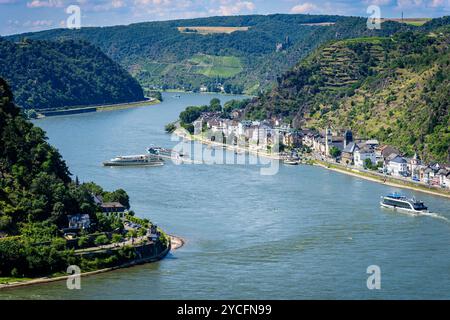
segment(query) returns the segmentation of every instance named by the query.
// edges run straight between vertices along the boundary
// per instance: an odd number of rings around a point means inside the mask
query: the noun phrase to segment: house
[[[77,229],[82,230],[89,229],[91,223],[90,218],[88,214],[77,214],[73,215],[68,215],[68,228],[71,229]]]
[[[386,168],[388,173],[394,176],[399,176],[399,177],[403,176],[403,177],[408,175],[408,164],[405,158],[402,157],[396,154],[393,158],[392,155],[391,155],[387,164]]]
[[[434,170],[428,166],[424,166],[420,169],[419,174],[420,172],[420,180],[426,183],[426,184],[430,184],[432,179],[434,178]]]
[[[342,151],[341,156],[341,162],[346,165],[352,165],[354,162],[354,153],[356,149],[360,149],[359,148],[356,143],[352,142],[349,142],[344,148]]]
[[[92,194],[93,199],[96,205],[101,205],[103,202],[103,197],[100,195],[98,195]]]
[[[400,153],[400,151],[394,147],[387,145],[383,145],[385,146],[379,146],[375,148],[377,162],[382,162],[386,164],[388,163],[387,159],[390,155],[394,154],[399,155]]]
[[[109,217],[109,216],[113,215],[117,215],[121,217],[122,218],[124,217],[126,213],[126,209],[121,203],[117,202],[106,202],[100,205],[100,206],[102,213]]]
[[[303,130],[301,131],[302,137],[302,144],[305,146],[312,148],[314,143],[314,138],[317,133],[314,132],[314,131],[307,129],[308,130]]]
[[[279,129],[281,130],[277,130],[279,135],[279,140],[284,144],[282,145],[293,147],[297,147],[301,146],[302,142],[302,136],[300,132],[301,131],[290,129]]]
[[[379,144],[378,140],[374,139],[370,139],[372,140],[368,140],[364,143],[367,145],[371,147],[372,148],[376,148]]]
[[[436,176],[438,177],[439,181],[439,185],[443,187],[448,187],[448,185],[446,183],[446,178],[450,171],[442,167],[442,168],[438,171]]]
[[[372,164],[376,164],[376,159],[375,150],[371,147],[367,145],[363,144],[360,144],[354,151],[354,156],[353,161],[356,167],[364,168],[367,160],[370,160]]]
[[[444,184],[446,188],[450,189],[450,171],[449,171],[444,179]]]

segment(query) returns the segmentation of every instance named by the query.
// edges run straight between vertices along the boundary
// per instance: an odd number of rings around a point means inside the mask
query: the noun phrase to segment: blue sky
[[[78,5],[81,9],[81,27],[126,24],[137,22],[224,15],[288,13],[331,14],[369,16],[366,12],[368,6],[372,4],[377,5],[381,8],[382,17],[400,17],[403,11],[405,17],[437,17],[450,14],[450,0],[334,0],[321,0],[317,1],[309,0],[0,0],[0,35],[64,27],[68,15],[65,11],[69,5]]]

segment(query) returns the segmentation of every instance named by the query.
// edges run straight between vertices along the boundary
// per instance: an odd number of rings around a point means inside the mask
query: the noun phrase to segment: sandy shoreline
[[[186,241],[182,238],[174,235],[169,235],[171,242],[171,246],[166,251],[162,253],[160,257],[150,258],[146,258],[126,263],[119,266],[112,267],[83,273],[80,274],[81,277],[85,277],[112,271],[120,269],[132,267],[134,266],[158,261],[164,258],[171,250],[175,250],[179,249],[184,245]],[[46,277],[38,278],[30,280],[10,283],[6,284],[0,284],[0,290],[4,289],[22,287],[34,285],[54,282],[67,280],[71,275],[66,276],[54,277],[55,278]]]
[[[171,235],[169,235],[169,236],[171,240],[171,250],[175,250],[179,249],[184,246],[186,242],[185,239],[182,238],[177,236]]]

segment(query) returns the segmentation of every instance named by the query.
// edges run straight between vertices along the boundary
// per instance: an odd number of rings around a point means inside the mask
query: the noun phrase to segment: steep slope
[[[0,226],[0,231],[5,231],[10,234],[17,234],[20,223],[44,221],[49,219],[56,224],[62,223],[66,214],[75,213],[83,206],[87,208],[92,205],[92,200],[87,200],[80,194],[78,200],[75,196],[75,186],[71,184],[68,168],[58,152],[46,142],[46,138],[43,131],[24,119],[19,110],[13,103],[12,93],[4,80],[0,78]]]
[[[11,84],[16,103],[26,109],[35,109],[58,108],[69,106],[139,101],[144,99],[142,88],[124,69],[110,59],[97,48],[83,41],[36,41],[26,40],[18,43],[14,43],[0,38],[0,76],[6,79]]]
[[[405,32],[389,38],[363,38],[339,41],[323,46],[280,78],[278,86],[269,93],[253,100],[246,108],[245,116],[249,118],[260,118],[281,117],[293,123],[297,127],[307,127],[324,128],[329,124],[338,129],[351,128],[361,137],[374,137],[398,147],[408,154],[418,151],[424,160],[449,161],[450,131],[449,105],[450,79],[450,33]]]
[[[32,39],[83,39],[98,46],[113,59],[121,64],[145,87],[157,86],[190,90],[198,90],[202,84],[214,87],[219,81],[232,91],[258,92],[271,86],[278,75],[285,71],[316,47],[326,41],[333,39],[359,36],[390,35],[400,30],[409,29],[413,27],[393,22],[385,22],[381,30],[367,30],[366,19],[353,17],[276,14],[265,16],[258,15],[226,17],[215,17],[196,19],[141,23],[132,25],[100,28],[83,28],[79,30],[62,29],[12,36],[16,42],[24,37]],[[230,33],[212,33],[190,32],[197,26],[231,27],[242,28]],[[219,62],[232,57],[237,61],[232,72]],[[198,55],[220,63],[212,64],[198,63]],[[282,44],[280,50],[276,51],[277,44]]]

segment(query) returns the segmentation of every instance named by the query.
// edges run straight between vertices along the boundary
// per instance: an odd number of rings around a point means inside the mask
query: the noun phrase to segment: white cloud
[[[32,8],[51,7],[62,7],[63,5],[63,1],[61,0],[32,0],[31,2],[27,2],[27,7]]]
[[[375,5],[379,6],[390,5],[392,2],[392,0],[365,0],[364,3],[368,5]]]
[[[423,1],[424,0],[397,0],[397,7],[402,8],[409,8],[422,6],[424,4]]]
[[[434,8],[443,7],[449,7],[450,5],[450,0],[432,0],[430,6],[430,7]]]
[[[297,5],[292,8],[291,8],[290,12],[293,13],[299,14],[310,13],[313,11],[317,10],[317,6],[311,3],[307,2],[306,3],[302,3]]]
[[[211,9],[208,11],[212,14],[217,15],[222,15],[226,16],[233,15],[237,15],[246,12],[253,12],[256,8],[255,4],[253,2],[249,1],[221,1],[221,4],[218,9]]]

